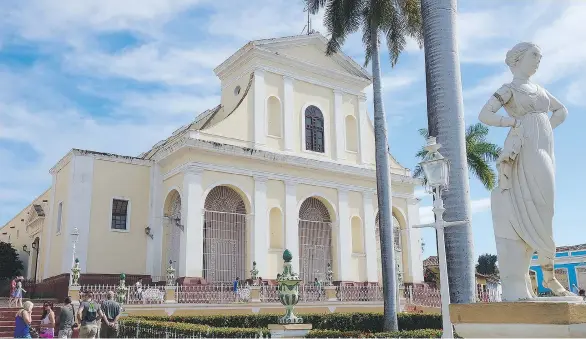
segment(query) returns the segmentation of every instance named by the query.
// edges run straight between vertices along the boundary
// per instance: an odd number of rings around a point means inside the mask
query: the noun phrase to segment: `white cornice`
[[[154,162],[151,160],[147,160],[129,156],[125,156],[114,154],[91,151],[77,149],[73,149],[65,155],[62,159],[60,159],[54,167],[50,169],[49,173],[52,174],[56,173],[60,170],[66,165],[67,165],[73,156],[87,156],[92,157],[97,160],[116,162],[137,165],[147,166],[151,166]]]
[[[244,169],[230,166],[213,164],[198,162],[190,162],[181,165],[162,175],[164,181],[180,173],[187,173],[195,170],[202,171],[204,170],[239,175],[250,176],[258,180],[277,180],[285,182],[287,184],[299,184],[331,188],[343,191],[349,191],[376,195],[376,188],[362,186],[350,185],[332,181],[322,180],[318,180],[310,178],[294,176],[281,173],[268,172],[264,171],[257,171],[248,169]],[[393,193],[393,198],[404,199],[408,201],[415,199],[413,194],[399,193]]]
[[[185,148],[192,148],[206,151],[218,154],[222,154],[265,162],[275,163],[307,169],[312,169],[321,171],[346,175],[350,175],[361,178],[375,179],[375,170],[364,166],[354,166],[346,164],[342,164],[331,161],[312,159],[291,154],[278,153],[246,147],[237,146],[210,141],[191,139],[186,134],[160,150],[154,157],[157,162],[161,161],[180,149]],[[418,180],[411,177],[392,173],[391,178],[393,184],[398,185],[402,184],[411,186],[418,184]]]

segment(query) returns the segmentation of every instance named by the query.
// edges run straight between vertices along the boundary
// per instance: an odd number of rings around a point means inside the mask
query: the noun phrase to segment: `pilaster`
[[[182,217],[185,221],[184,234],[181,238],[180,255],[180,263],[178,277],[203,277],[203,210],[202,169],[191,167],[184,172],[183,188]]]
[[[364,140],[368,134],[369,123],[368,118],[366,107],[366,97],[358,97],[358,113],[359,119],[358,118],[359,127],[358,143],[359,141],[358,150],[358,158],[360,164],[366,164],[366,144]]]
[[[377,243],[375,227],[375,211],[373,205],[373,194],[369,192],[362,192],[363,202],[363,213],[365,241],[366,265],[368,282],[378,282],[378,276],[377,247]]]
[[[285,246],[291,253],[293,257],[292,264],[292,268],[295,273],[299,273],[299,246],[298,223],[297,196],[296,198],[296,183],[292,182],[285,182]]]
[[[353,281],[357,280],[357,277],[351,277],[351,265],[352,259],[351,255],[352,251],[352,236],[349,213],[348,210],[348,191],[338,189],[338,237],[337,235],[338,242],[337,246],[338,280],[343,281]]]
[[[94,158],[89,156],[84,156],[74,155],[71,160],[71,173],[68,196],[64,204],[68,204],[67,209],[67,214],[64,219],[65,223],[62,225],[61,234],[64,240],[62,244],[63,252],[61,268],[61,273],[69,273],[73,264],[73,238],[71,234],[74,227],[78,228],[79,234],[75,256],[79,259],[82,264],[82,268],[81,273],[87,273],[87,255],[89,243],[89,235],[90,231],[93,177]]]
[[[340,160],[345,158],[345,129],[344,114],[342,108],[342,104],[343,92],[334,89],[334,119],[335,129],[336,147],[335,151],[336,159]]]
[[[266,88],[264,76],[264,71],[257,68],[254,72],[254,137],[254,141],[255,145],[261,147],[266,144],[265,117],[266,103]]]
[[[283,124],[284,150],[287,151],[293,151],[293,141],[294,133],[300,132],[294,128],[294,114],[293,110],[294,106],[294,99],[293,78],[287,76],[283,76]]]
[[[408,226],[407,230],[408,244],[408,267],[407,269],[413,283],[419,283],[424,281],[423,272],[423,262],[421,246],[421,238],[420,229],[412,227],[416,225],[420,224],[419,205],[419,199],[409,199],[407,202],[407,212]],[[405,246],[403,250],[406,250]]]
[[[268,217],[267,212],[267,202],[266,187],[267,177],[254,176],[255,183],[254,204],[253,255],[255,261],[256,261],[260,276],[266,276],[268,272],[267,265],[267,261],[269,242]]]
[[[43,231],[43,242],[45,242],[40,244],[45,249],[41,249],[41,253],[44,253],[44,258],[43,271],[42,278],[45,279],[49,278],[50,271],[51,257],[51,249],[52,241],[51,243],[54,227],[54,219],[53,219],[55,215],[54,211],[57,207],[57,202],[55,201],[56,181],[57,173],[53,171],[52,176],[52,181],[49,200],[47,204],[51,207],[48,210],[47,221],[45,227]],[[26,278],[30,279],[30,275]],[[29,261],[29,267],[30,265],[30,259]],[[29,271],[30,273],[30,266]]]
[[[161,271],[163,252],[163,213],[162,180],[160,172],[160,166],[157,164],[153,164],[150,169],[150,186],[149,209],[149,225],[153,238],[148,237],[147,242],[146,265],[147,273],[154,276],[159,276],[163,275]]]

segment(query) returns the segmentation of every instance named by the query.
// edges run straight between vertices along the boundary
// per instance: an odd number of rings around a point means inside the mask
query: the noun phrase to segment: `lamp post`
[[[444,227],[459,225],[466,223],[468,221],[459,221],[447,222],[443,220],[443,216],[445,209],[443,205],[442,191],[448,188],[449,182],[449,165],[447,160],[439,152],[441,144],[436,143],[436,137],[428,137],[425,149],[427,153],[420,165],[422,166],[427,181],[427,185],[434,197],[433,210],[435,217],[435,223],[412,226],[415,228],[424,228],[428,227],[436,229],[438,245],[438,254],[440,273],[440,283],[441,309],[443,329],[442,338],[453,338],[453,330],[450,318],[449,306],[450,298],[445,248]]]
[[[70,235],[71,235],[72,241],[72,269],[75,265],[76,253],[76,245],[78,241],[79,235],[79,231],[77,227],[74,227]],[[70,286],[72,282],[72,275],[70,275]]]

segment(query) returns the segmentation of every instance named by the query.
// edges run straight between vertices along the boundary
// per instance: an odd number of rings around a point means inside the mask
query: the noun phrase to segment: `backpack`
[[[89,301],[87,308],[84,309],[85,312],[83,320],[86,322],[92,322],[96,320],[97,318],[98,308],[96,304],[92,300],[90,303]]]

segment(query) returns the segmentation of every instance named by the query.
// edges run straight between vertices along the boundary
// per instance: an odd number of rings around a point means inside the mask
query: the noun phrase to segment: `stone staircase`
[[[0,338],[13,338],[14,334],[15,316],[20,308],[8,307],[0,307]],[[38,329],[40,324],[42,313],[43,311],[42,306],[34,306],[32,313],[32,326]]]

